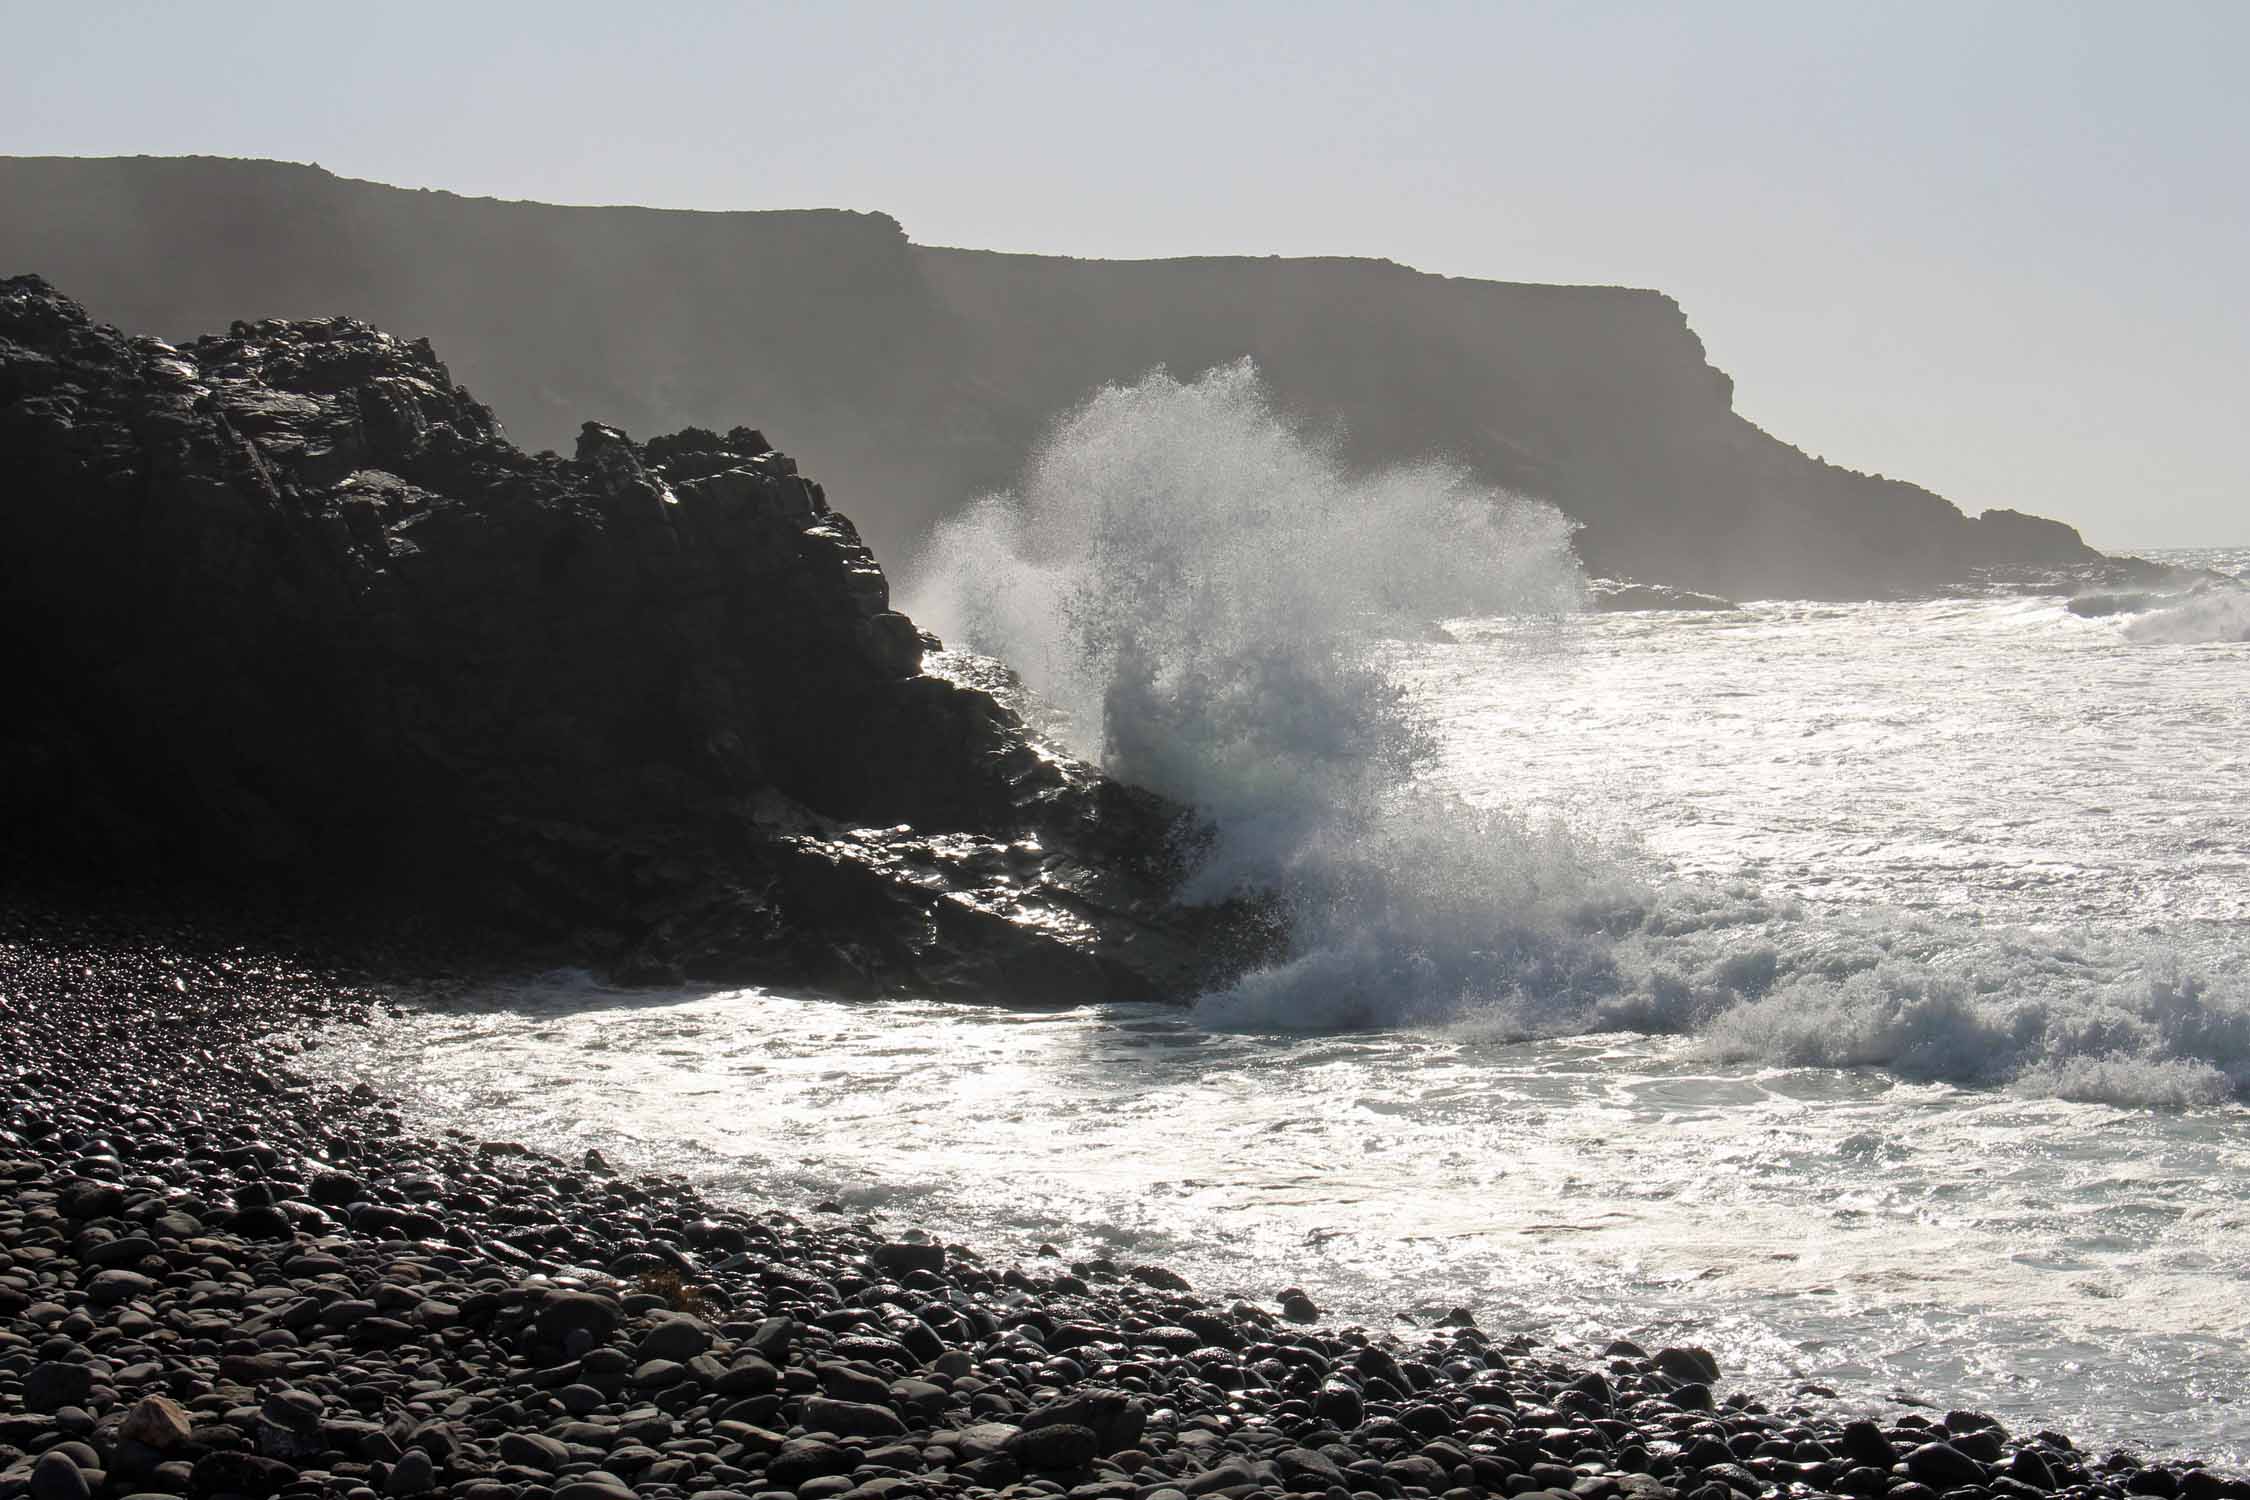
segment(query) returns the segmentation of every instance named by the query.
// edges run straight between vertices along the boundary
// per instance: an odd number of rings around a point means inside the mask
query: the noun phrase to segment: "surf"
[[[1680,879],[1634,843],[1511,800],[1500,765],[1473,798],[1438,776],[1444,737],[1404,665],[1444,620],[1505,620],[1508,647],[1487,670],[1526,694],[1538,659],[1569,663],[1588,589],[1563,516],[1546,504],[1486,487],[1443,460],[1366,473],[1344,462],[1339,436],[1291,419],[1247,360],[1183,380],[1162,371],[1102,391],[1057,423],[1013,490],[985,497],[939,531],[908,571],[903,607],[952,644],[1012,663],[1068,748],[1193,809],[1194,862],[1184,901],[1257,893],[1287,913],[1287,955],[1199,998],[1195,1014],[1210,1027],[1311,1031],[1420,1026],[1525,1040],[1614,1030],[1678,1036],[1714,1062],[1885,1069],[1905,1077],[2140,1105],[2208,1105],[2250,1090],[2250,1028],[2240,979],[2198,973],[2158,942],[2015,929],[1882,907],[1816,911],[1747,880]]]

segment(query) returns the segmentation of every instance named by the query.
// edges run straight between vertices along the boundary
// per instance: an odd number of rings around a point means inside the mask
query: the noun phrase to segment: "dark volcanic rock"
[[[62,1407],[76,1405],[87,1399],[93,1385],[92,1370],[81,1364],[50,1361],[35,1365],[25,1376],[23,1382],[23,1404],[33,1411],[53,1412]]]
[[[1207,972],[1241,913],[1166,916],[1173,809],[1037,747],[993,696],[923,671],[924,643],[849,521],[756,430],[687,431],[641,443],[588,423],[571,458],[520,452],[430,350],[349,319],[248,324],[178,347],[99,326],[35,277],[0,282],[0,631],[19,646],[0,743],[0,878],[259,892],[287,909],[489,933],[635,975],[1041,999],[1175,994]],[[294,1209],[242,1203],[237,1232],[284,1238]],[[354,1184],[329,1175],[309,1188],[316,1201],[342,1208]]]
[[[1005,1451],[1025,1470],[1066,1470],[1079,1468],[1097,1455],[1100,1449],[1099,1439],[1091,1429],[1072,1424],[1053,1424],[1019,1432],[1007,1442]]]
[[[1897,1452],[1880,1427],[1871,1421],[1860,1420],[1847,1423],[1841,1430],[1839,1446],[1843,1453],[1860,1464],[1886,1470],[1897,1461]]]
[[[1930,1442],[1918,1446],[1906,1455],[1904,1461],[1908,1473],[1914,1480],[1926,1484],[1940,1493],[1959,1487],[1982,1484],[1985,1479],[1985,1466],[1948,1442]]]

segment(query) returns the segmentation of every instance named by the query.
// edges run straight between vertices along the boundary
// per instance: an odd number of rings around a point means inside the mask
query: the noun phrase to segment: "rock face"
[[[1919,486],[1825,465],[1734,413],[1731,378],[1710,366],[1679,305],[1654,290],[1505,284],[1425,275],[1388,262],[1238,258],[1105,262],[914,246],[889,217],[835,212],[694,213],[495,202],[340,179],[317,168],[254,161],[0,159],[0,269],[42,267],[64,275],[100,317],[180,337],[253,313],[350,314],[431,335],[529,442],[565,447],[589,410],[645,432],[756,412],[852,500],[882,554],[904,556],[930,524],[984,491],[1008,485],[1048,423],[1106,382],[1133,380],[1160,363],[1182,378],[1251,354],[1282,404],[1322,428],[1341,428],[1346,459],[1373,467],[1445,453],[1493,484],[1552,499],[1584,524],[1579,546],[1590,570],[1740,597],[1855,596],[1936,587],[1983,566],[2096,561],[2071,528],[2001,509],[1973,519]]]
[[[249,324],[178,347],[99,325],[36,277],[0,282],[0,630],[17,645],[11,709],[0,729],[0,844],[7,877],[275,894],[304,908],[497,932],[637,973],[882,991],[898,985],[1024,1000],[1169,993],[1188,982],[1213,934],[1163,910],[1167,808],[1036,746],[992,696],[920,670],[926,647],[848,519],[755,430],[684,431],[643,444],[587,423],[570,458],[520,452],[431,351],[350,319]]]

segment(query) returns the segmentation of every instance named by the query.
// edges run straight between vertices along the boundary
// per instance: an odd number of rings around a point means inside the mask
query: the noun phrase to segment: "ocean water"
[[[911,999],[863,1005],[745,991],[618,991],[555,975],[329,1039],[330,1065],[407,1096],[433,1122],[694,1177],[749,1204],[869,1214],[1010,1254],[1173,1264],[1203,1291],[1263,1298],[1302,1284],[1334,1319],[1395,1328],[1465,1306],[1482,1324],[1593,1352],[1611,1337],[1695,1339],[1719,1351],[1731,1387],[1857,1411],[1913,1400],[1986,1408],[2016,1427],[2250,1465],[2250,1110],[2250,657],[2233,588],[2084,614],[2053,592],[1846,605],[1761,601],[1721,613],[1589,614],[1561,518],[1435,464],[1367,479],[1268,409],[1252,369],[1110,391],[1058,430],[1014,494],[988,501],[911,569],[907,608],[948,637],[1019,665],[1053,737],[1197,805],[1219,829],[1194,895],[1258,886],[1291,903],[1292,956],[1187,1009],[1073,1004],[1021,1013]],[[2242,579],[2250,548],[2173,559]]]

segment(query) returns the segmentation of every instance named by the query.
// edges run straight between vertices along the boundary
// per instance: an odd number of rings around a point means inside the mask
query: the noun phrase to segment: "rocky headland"
[[[353,939],[391,937],[513,961],[571,960],[629,976],[785,983],[843,993],[965,994],[1004,1000],[1174,995],[1257,948],[1260,924],[1238,911],[1177,912],[1167,904],[1177,810],[1039,745],[991,694],[922,669],[930,642],[889,605],[885,574],[823,490],[753,429],[688,430],[641,441],[588,422],[568,458],[517,449],[432,351],[350,319],[257,322],[178,345],[105,327],[37,277],[0,280],[0,631],[18,647],[0,745],[0,882],[167,910],[187,898]]]
[[[1133,382],[1159,364],[1181,378],[1252,356],[1281,407],[1337,439],[1348,464],[1372,469],[1446,455],[1490,485],[1551,500],[1583,525],[1577,544],[1590,572],[1738,598],[1879,596],[1954,587],[1986,567],[2087,568],[2101,561],[2070,527],[2000,505],[1971,516],[1925,487],[1824,463],[1745,419],[1678,303],[1657,290],[1519,284],[1429,275],[1386,261],[1245,256],[1120,263],[923,246],[884,214],[823,211],[714,213],[506,202],[353,181],[314,167],[252,160],[0,158],[0,266],[69,268],[72,289],[99,318],[181,339],[249,314],[311,318],[343,313],[431,337],[528,446],[568,450],[593,412],[636,433],[728,425],[753,412],[849,502],[878,554],[897,561],[978,494],[1009,486],[1048,425],[1107,382]]]

